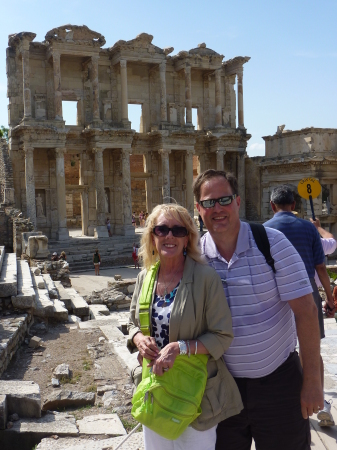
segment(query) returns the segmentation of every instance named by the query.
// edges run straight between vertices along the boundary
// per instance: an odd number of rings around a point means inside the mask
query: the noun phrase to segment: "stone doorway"
[[[67,226],[68,229],[81,229],[82,224],[81,207],[81,197],[79,187],[79,179],[80,159],[79,155],[70,153],[66,153],[64,156],[65,173],[66,195],[66,204]]]

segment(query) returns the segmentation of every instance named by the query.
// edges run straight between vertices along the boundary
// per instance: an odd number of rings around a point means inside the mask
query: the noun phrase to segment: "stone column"
[[[135,234],[135,230],[132,224],[132,210],[131,187],[131,179],[130,160],[131,148],[123,148],[122,151],[122,178],[123,176],[122,185],[123,213],[124,221],[123,227],[124,229],[124,235],[131,235]]]
[[[218,69],[216,70],[215,71],[215,127],[221,127],[222,125],[222,115],[221,94],[221,77],[222,69]]]
[[[166,90],[166,61],[164,60],[159,64],[160,80],[160,111],[161,122],[167,122],[167,111]]]
[[[237,157],[238,177],[238,192],[241,199],[240,210],[239,217],[243,219],[246,217],[245,206],[245,156],[245,152],[243,153],[239,153]]]
[[[25,176],[26,198],[26,214],[27,216],[33,224],[36,229],[36,214],[35,193],[35,189],[34,166],[34,161],[33,156],[34,148],[25,145],[24,144],[25,160]]]
[[[24,118],[32,117],[31,116],[31,95],[30,84],[29,55],[29,48],[27,51],[26,49],[22,51],[22,61],[23,83],[23,88],[24,96],[23,94],[24,108]]]
[[[81,194],[81,206],[82,226],[82,236],[84,236],[88,235],[89,211],[88,196],[88,192],[86,191],[82,191]]]
[[[146,209],[149,214],[152,212],[153,206],[153,189],[152,170],[152,153],[148,153],[144,155],[144,172],[151,176],[152,177],[146,178]]]
[[[193,184],[193,159],[194,151],[188,150],[186,153],[185,159],[186,165],[186,208],[193,219],[194,215],[194,205]]]
[[[92,56],[91,59],[91,80],[92,84],[93,100],[93,120],[95,121],[100,120],[99,107],[99,90],[98,69],[98,62],[99,56]]]
[[[58,218],[58,225],[57,240],[64,240],[69,238],[69,232],[67,228],[66,202],[65,174],[64,163],[64,154],[67,150],[64,148],[55,148],[56,164],[56,174],[57,196]]]
[[[127,61],[125,60],[120,60],[120,64],[121,86],[121,92],[122,114],[122,121],[128,121],[128,96],[127,75]]]
[[[238,104],[238,127],[244,128],[244,120],[243,99],[243,67],[237,74],[237,90],[238,100],[237,98]]]
[[[171,152],[171,150],[164,149],[160,149],[159,152],[161,156],[162,162],[162,191],[163,203],[170,203],[170,180],[169,159],[169,155]]]
[[[192,125],[192,107],[191,86],[191,67],[188,65],[186,65],[185,70],[185,96],[186,116],[186,125]]]
[[[224,156],[226,152],[227,151],[221,150],[217,150],[216,153],[216,169],[219,170],[224,171]]]
[[[104,180],[103,157],[103,148],[94,148],[93,150],[95,157],[95,176],[96,198],[96,226],[94,232],[96,238],[100,238],[109,237],[105,222],[105,201]]]
[[[62,113],[62,102],[61,81],[60,58],[60,54],[56,52],[53,52],[53,62],[54,84],[54,104],[55,120],[63,120]]]

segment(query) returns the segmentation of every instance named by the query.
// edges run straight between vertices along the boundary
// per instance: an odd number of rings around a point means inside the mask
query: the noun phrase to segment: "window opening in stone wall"
[[[131,129],[135,130],[137,132],[142,132],[142,105],[140,104],[129,104],[128,107],[128,112],[129,120],[131,123]]]
[[[72,126],[77,125],[77,101],[62,101],[62,111],[63,119],[65,122],[67,126]]]
[[[196,131],[198,128],[198,122],[197,118],[198,112],[198,108],[192,108],[192,123],[195,128]]]

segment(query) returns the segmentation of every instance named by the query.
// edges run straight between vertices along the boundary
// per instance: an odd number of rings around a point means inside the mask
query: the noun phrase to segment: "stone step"
[[[76,293],[76,295],[72,296],[71,301],[73,314],[79,317],[84,316],[88,316],[89,314],[89,308],[87,303],[80,295]]]
[[[58,293],[59,299],[61,301],[64,303],[65,307],[68,311],[71,311],[72,309],[71,296],[69,292],[67,291],[70,289],[65,289],[60,281],[55,281],[54,283]]]
[[[14,307],[21,309],[36,308],[35,297],[35,291],[33,285],[31,273],[28,262],[23,260],[17,260],[17,295],[12,297],[12,303]]]
[[[0,278],[0,297],[9,297],[17,295],[17,262],[15,253],[10,253],[4,255]]]
[[[40,389],[38,384],[32,381],[10,380],[0,380],[0,392],[4,395],[6,395],[7,407],[7,411],[8,415],[16,413],[21,417],[30,418],[37,418],[41,417],[41,402]]]
[[[36,308],[33,313],[35,316],[44,318],[49,317],[53,317],[54,313],[54,305],[53,301],[49,298],[48,291],[47,289],[39,289],[35,288],[35,294]]]
[[[42,274],[43,279],[48,290],[49,295],[50,299],[59,299],[58,292],[56,288],[55,284],[50,275],[51,274]]]
[[[91,320],[93,320],[101,318],[103,316],[110,316],[110,312],[106,305],[100,304],[92,304],[94,305],[89,305],[89,315]]]
[[[68,311],[65,307],[64,303],[61,301],[57,299],[53,299],[53,317],[58,321],[67,322],[68,320]]]
[[[0,375],[5,371],[10,361],[25,338],[25,336],[28,326],[32,319],[32,315],[22,313],[17,315],[13,314],[9,316],[0,317]],[[1,389],[0,392],[2,394]]]

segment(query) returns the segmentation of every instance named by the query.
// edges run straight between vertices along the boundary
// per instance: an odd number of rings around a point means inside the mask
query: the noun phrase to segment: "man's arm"
[[[316,271],[323,287],[325,291],[327,300],[326,301],[324,306],[327,316],[331,318],[334,317],[335,312],[335,308],[331,291],[330,282],[330,280],[324,263],[318,265],[316,265],[315,268]]]
[[[321,224],[319,219],[317,217],[315,221],[311,218],[310,219],[311,223],[313,224],[319,233],[321,237],[325,239],[329,239],[334,238],[333,234],[332,234],[321,227]]]
[[[299,343],[301,351],[303,370],[303,383],[301,393],[301,404],[302,414],[305,419],[312,415],[314,411],[317,411],[318,407],[322,409],[324,402],[320,371],[320,343],[319,328],[317,312],[317,308],[313,299],[312,294],[308,294],[288,302],[295,316],[296,326]]]

